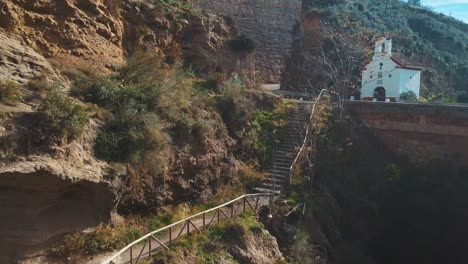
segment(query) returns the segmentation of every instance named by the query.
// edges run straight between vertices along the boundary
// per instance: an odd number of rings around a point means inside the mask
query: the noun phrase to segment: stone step
[[[306,119],[304,117],[300,116],[293,118],[291,118],[287,119],[287,124],[290,125],[288,124],[300,123],[302,124],[306,122]]]
[[[283,178],[269,177],[265,179],[265,182],[276,182],[274,183],[279,184],[281,185],[287,183],[288,179],[287,178]]]
[[[285,157],[294,156],[296,153],[296,151],[276,151],[275,154],[276,157],[282,156]]]
[[[286,159],[281,159],[277,158],[275,161],[275,165],[279,165],[289,167],[291,166],[295,158],[294,156],[294,158]]]
[[[280,143],[290,144],[294,144],[294,143],[303,139],[302,133],[292,133],[289,135],[284,135],[286,136],[282,139],[284,140],[280,140]]]
[[[296,151],[295,152],[295,147],[299,145],[300,144],[292,144],[292,143],[284,146],[282,145],[277,147],[275,153],[279,154],[280,153],[295,153]],[[285,150],[283,149],[287,149],[287,151]]]
[[[294,160],[295,158],[295,156],[287,157],[289,156],[276,156],[275,159],[275,163],[276,165],[279,164],[290,166]]]
[[[283,141],[280,141],[280,145],[283,144],[288,145],[295,144],[299,141],[303,141],[303,136],[299,135],[301,134],[298,134],[294,135],[288,136],[283,139]]]
[[[268,173],[266,178],[273,178],[282,179],[286,179],[290,176],[289,175],[279,174],[272,173]]]
[[[279,143],[278,145],[287,144],[285,145],[294,144],[296,141],[304,139],[303,138],[302,133],[297,132],[293,132],[289,135],[285,135],[281,140],[280,138]]]
[[[281,136],[293,135],[298,133],[301,134],[305,132],[306,127],[301,125],[296,127],[291,127],[283,134]]]
[[[276,150],[279,151],[293,151],[295,150],[295,146],[294,145],[286,146],[278,145],[280,146],[277,146]]]
[[[287,183],[289,179],[289,177],[267,177],[269,178],[265,178],[265,180],[261,183],[273,183],[273,182],[277,185],[282,185]]]
[[[278,148],[288,148],[295,149],[293,148],[298,147],[302,145],[303,141],[301,140],[297,140],[297,142],[287,142],[289,143],[282,145],[284,144],[279,145]]]
[[[275,151],[276,156],[286,156],[293,155],[293,156],[298,152],[295,149],[296,146],[293,147],[292,146],[290,151],[283,151],[279,150]]]
[[[287,151],[289,152],[283,151],[276,151],[275,153],[275,157],[291,157],[295,155],[296,155],[296,151]]]
[[[297,143],[298,141],[302,141],[303,137],[298,135],[294,135],[296,136],[290,136],[286,138],[284,138],[282,142],[281,140],[279,146],[283,145],[283,144],[287,146],[292,144],[293,145]]]
[[[272,173],[276,173],[281,174],[284,172],[288,173],[289,172],[289,168],[284,168],[286,167],[280,168],[275,167],[275,168],[268,171],[268,172]]]
[[[299,135],[296,135],[292,136],[286,137],[279,141],[278,147],[283,145],[287,146],[292,144],[292,145],[296,144],[297,141],[302,141],[303,137]]]
[[[294,147],[295,147],[302,144],[302,141],[304,140],[299,140],[298,138],[297,142],[279,142],[281,143],[276,146],[277,149],[284,148],[289,148],[294,149]],[[300,141],[301,143],[299,143]]]
[[[295,157],[290,157],[278,156],[275,158],[275,162],[278,164],[279,163],[283,163],[290,164],[294,161]]]
[[[278,151],[280,152],[295,153],[297,152],[296,147],[295,145],[294,147],[284,148],[278,148],[275,153],[278,153]]]
[[[253,189],[256,191],[257,191],[261,193],[271,193],[278,194],[278,195],[282,192],[279,190],[275,190],[273,191],[270,189],[262,187],[257,187]]]
[[[292,162],[283,162],[275,161],[275,164],[276,166],[287,167],[289,168],[292,164]]]
[[[274,175],[276,177],[288,177],[289,175],[289,171],[277,172],[279,171],[272,172],[274,171],[270,171],[269,173],[268,171],[268,175]]]
[[[275,164],[274,169],[274,170],[276,169],[281,170],[285,170],[289,171],[290,167],[291,166],[281,165]]]
[[[278,151],[274,153],[276,154],[275,157],[294,157],[296,154],[297,153],[293,151],[291,152],[286,152]]]
[[[288,179],[289,177],[289,173],[280,174],[278,173],[269,173],[267,177],[271,178],[282,179]]]
[[[306,126],[306,124],[302,123],[300,124],[294,124],[290,126],[288,126],[285,132],[285,134],[289,134],[293,132],[301,131],[305,130]]]
[[[283,155],[287,155],[294,154],[294,152],[292,151],[286,151],[276,150],[276,152],[275,152],[277,156]]]
[[[292,128],[296,128],[301,127],[299,128],[306,127],[304,126],[308,124],[306,122],[302,122],[302,121],[300,122],[294,122],[288,123],[287,127],[286,125],[287,130],[291,129]]]
[[[266,189],[273,190],[281,190],[283,186],[282,184],[277,184],[264,182],[261,184],[261,188],[262,187]]]

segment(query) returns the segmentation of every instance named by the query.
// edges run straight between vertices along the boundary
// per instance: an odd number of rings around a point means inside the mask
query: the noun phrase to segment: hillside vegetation
[[[291,106],[278,97],[261,91],[254,85],[253,40],[239,34],[232,20],[196,9],[188,0],[115,1],[111,0],[39,1],[10,0],[0,2],[0,11],[5,14],[0,20],[0,130],[0,188],[9,190],[8,196],[17,202],[10,204],[1,223],[0,263],[15,263],[32,247],[51,247],[38,263],[51,263],[47,257],[69,258],[81,264],[81,256],[116,250],[146,232],[248,192],[263,178],[260,170],[271,166],[275,132],[280,133]],[[32,177],[42,184],[56,187],[56,189],[43,188],[26,177]],[[37,223],[58,223],[52,228],[37,227]],[[29,234],[42,231],[37,240],[31,241]],[[28,197],[31,189],[38,190]],[[103,195],[89,195],[95,192]]]
[[[464,99],[468,89],[466,78],[468,70],[468,25],[462,22],[419,5],[412,5],[399,0],[378,1],[374,0],[325,1],[319,0],[305,0],[302,26],[304,33],[301,39],[302,45],[298,46],[290,64],[290,68],[296,71],[298,67],[302,70],[299,74],[311,75],[318,67],[306,66],[312,62],[301,57],[331,37],[328,32],[336,32],[340,36],[349,34],[353,35],[355,41],[362,45],[365,53],[363,59],[356,60],[353,76],[356,80],[360,79],[360,72],[366,61],[370,59],[375,37],[386,36],[393,38],[394,52],[403,53],[415,63],[423,66],[422,95],[431,101],[438,100],[455,100],[455,98]],[[284,82],[291,87],[301,87],[308,86],[303,77],[295,78],[299,75],[289,71]],[[302,67],[295,64],[300,63]]]

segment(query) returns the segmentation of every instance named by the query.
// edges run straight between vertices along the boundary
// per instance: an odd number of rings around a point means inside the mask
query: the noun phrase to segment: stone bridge
[[[418,163],[430,161],[434,159],[448,159],[460,165],[468,165],[468,106],[456,105],[422,104],[392,103],[355,101],[347,101],[345,104],[352,118],[372,131],[375,136],[383,142],[385,146],[397,155],[397,156],[410,159],[410,161]]]

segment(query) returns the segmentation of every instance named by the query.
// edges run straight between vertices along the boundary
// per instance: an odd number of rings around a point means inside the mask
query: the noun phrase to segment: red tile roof
[[[411,63],[410,59],[408,58],[404,55],[400,53],[392,53],[391,59],[398,65],[398,68],[408,69],[415,70],[422,70],[422,66],[414,65],[416,64]]]

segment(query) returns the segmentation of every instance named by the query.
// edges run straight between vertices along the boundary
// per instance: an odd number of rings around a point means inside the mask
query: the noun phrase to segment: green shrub
[[[244,35],[240,35],[234,39],[229,42],[229,47],[235,52],[240,53],[244,53],[249,54],[254,52],[256,48],[256,44],[254,40]]]
[[[227,222],[229,223],[219,224],[215,226],[215,227],[211,229],[208,235],[209,238],[213,240],[214,239],[220,239],[224,241],[228,241],[239,242],[243,240],[243,239],[246,235],[246,229],[242,224],[234,222]]]
[[[21,87],[16,83],[12,81],[6,81],[4,82],[0,82],[0,102],[11,105],[14,105],[18,103],[21,99],[22,95]]]
[[[249,228],[249,229],[252,233],[257,234],[257,235],[262,233],[264,229],[264,227],[262,223],[254,223],[256,224],[252,224]]]
[[[192,76],[183,69],[181,64],[177,64],[172,66],[164,63],[156,53],[138,52],[128,60],[127,64],[120,72],[120,79],[124,80],[123,85],[130,87],[129,100],[135,100],[137,103],[145,105],[149,111],[156,111],[160,114],[172,118],[174,113],[177,113],[180,109],[189,106],[192,91],[193,81]]]
[[[192,76],[185,72],[181,65],[170,66],[166,64],[154,53],[137,52],[120,71],[119,76],[107,76],[94,78],[83,75],[74,76],[76,81],[72,89],[73,94],[87,101],[106,109],[112,114],[102,133],[97,137],[95,146],[96,154],[105,160],[122,162],[131,161],[135,162],[145,160],[145,154],[161,147],[166,143],[161,129],[164,125],[161,119],[177,122],[183,118],[180,114],[183,108],[189,106],[192,87]]]
[[[418,100],[417,95],[412,91],[408,91],[400,94],[400,101],[407,102],[417,102]]]
[[[50,88],[48,80],[46,75],[44,74],[43,74],[37,78],[30,80],[27,85],[30,90],[38,92],[45,92]]]
[[[390,181],[395,182],[401,181],[400,180],[401,176],[401,172],[400,169],[397,164],[393,163],[386,165],[384,169],[386,178]]]
[[[249,129],[243,140],[242,144],[244,144],[243,149],[247,151],[250,149],[252,157],[258,157],[261,166],[264,168],[271,166],[273,159],[274,149],[283,132],[284,128],[287,124],[287,118],[292,110],[294,112],[294,106],[284,101],[278,105],[273,111],[263,110],[257,110],[252,115],[252,119],[249,125]]]
[[[85,126],[88,122],[88,116],[84,109],[72,99],[59,91],[52,90],[47,93],[45,98],[39,106],[38,111],[40,117],[39,128],[42,134],[58,141],[75,139],[80,136],[83,131]]]
[[[159,122],[156,115],[149,113],[144,115],[136,113],[124,113],[120,116],[117,116],[109,123],[105,126],[105,130],[97,136],[95,147],[96,155],[104,160],[121,162],[130,161],[135,161],[140,160],[145,152],[157,149],[165,144],[165,140],[160,129]]]
[[[65,257],[75,253],[83,253],[91,255],[95,255],[95,254],[119,249],[135,239],[140,237],[141,233],[135,229],[131,228],[128,229],[124,228],[114,228],[108,225],[104,225],[100,224],[94,231],[87,233],[75,233],[66,235],[63,241],[54,245],[48,249],[48,255],[56,257]]]
[[[265,174],[260,172],[255,168],[251,165],[243,164],[245,163],[240,163],[239,165],[238,174],[240,178],[242,184],[246,191],[247,192],[257,186],[261,183],[265,176]]]
[[[194,6],[191,1],[187,0],[150,0],[154,3],[161,6],[165,12],[170,17],[174,17],[173,13],[182,11],[184,13],[193,16],[200,16],[201,14],[200,10],[194,7]]]
[[[464,91],[462,91],[457,93],[457,102],[460,103],[468,103],[468,92]]]

